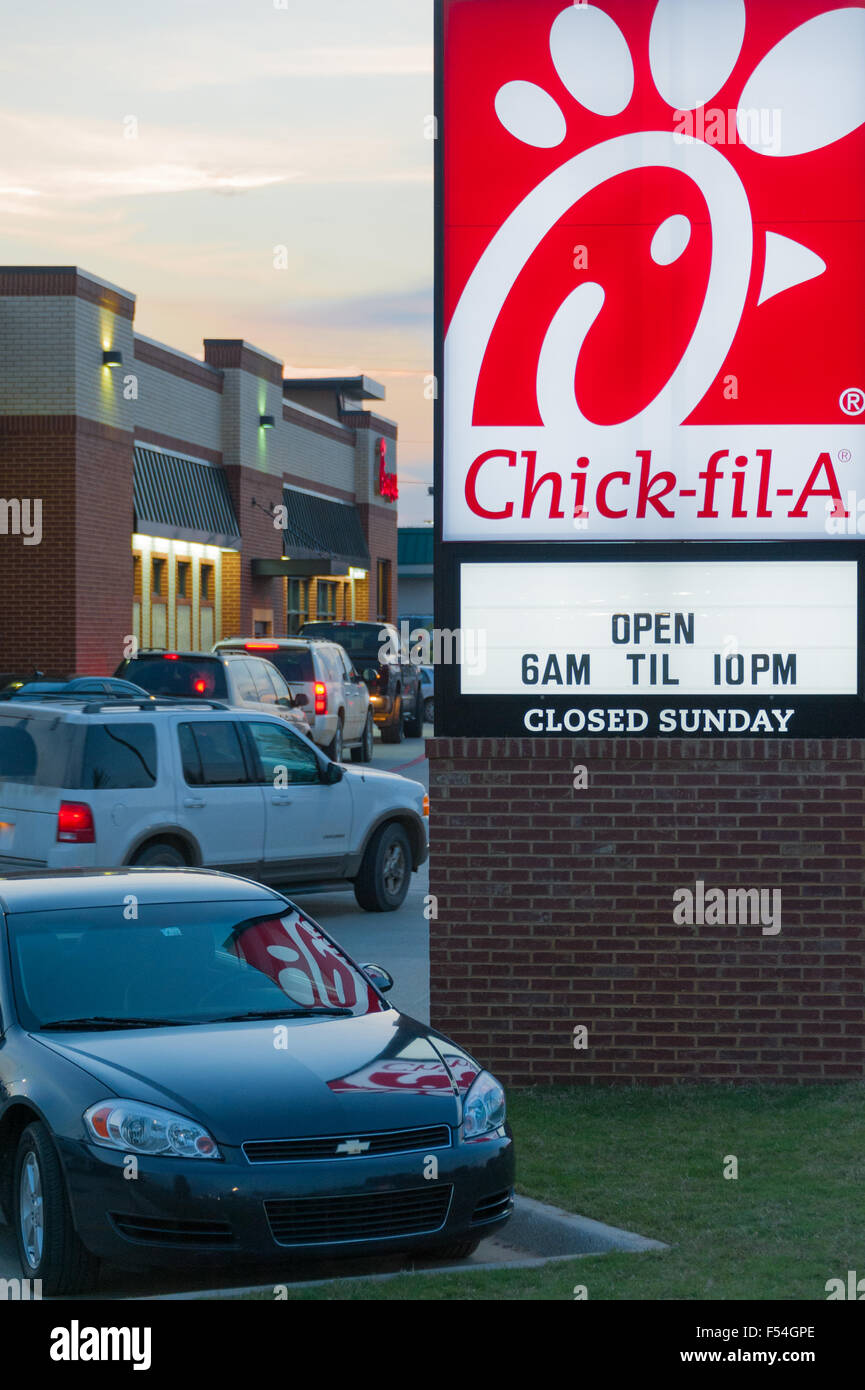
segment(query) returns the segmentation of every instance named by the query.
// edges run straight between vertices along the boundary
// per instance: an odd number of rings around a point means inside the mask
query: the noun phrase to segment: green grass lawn
[[[509,1093],[509,1114],[517,1146],[517,1189],[524,1194],[670,1244],[668,1251],[590,1256],[537,1269],[407,1275],[380,1282],[340,1281],[288,1294],[291,1299],[574,1299],[574,1285],[585,1284],[589,1299],[682,1300],[796,1299],[826,1300],[825,1282],[855,1269],[865,1277],[865,1084],[796,1087],[554,1088]],[[738,1158],[738,1179],[722,1177],[727,1154]]]

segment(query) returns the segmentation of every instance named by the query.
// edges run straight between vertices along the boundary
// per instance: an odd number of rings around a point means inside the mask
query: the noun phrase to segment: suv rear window
[[[169,697],[227,699],[228,691],[225,674],[221,661],[216,657],[180,656],[176,657],[144,656],[128,660],[117,674],[141,686],[149,693]]]
[[[60,719],[39,719],[23,717],[14,713],[14,704],[5,707],[0,719],[0,782],[21,783],[30,785],[61,787],[68,785],[66,777],[73,734],[71,726]]]
[[[284,649],[269,645],[262,649],[262,654],[280,673],[288,683],[313,683],[316,679],[313,666],[312,656],[309,647],[289,648]],[[249,648],[242,643],[235,646],[220,645],[220,650],[242,653],[249,653]]]
[[[315,679],[312,656],[309,647],[299,649],[287,649],[271,653],[268,658],[288,683],[313,683]]]
[[[377,661],[379,651],[385,640],[379,636],[385,625],[376,623],[345,625],[323,622],[316,622],[304,625],[301,636],[324,639],[340,644],[352,657],[365,657]]]
[[[155,785],[157,773],[156,731],[154,725],[129,722],[119,724],[94,724],[87,727],[84,749],[81,777],[77,784],[81,789],[122,789],[150,787]]]

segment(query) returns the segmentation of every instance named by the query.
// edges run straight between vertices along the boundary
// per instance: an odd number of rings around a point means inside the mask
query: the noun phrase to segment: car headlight
[[[489,1072],[481,1072],[470,1088],[463,1107],[462,1138],[468,1140],[476,1139],[499,1128],[505,1123],[506,1115],[505,1093],[499,1082]]]
[[[172,1156],[196,1159],[218,1159],[220,1155],[215,1141],[207,1131],[195,1122],[183,1116],[161,1108],[132,1100],[116,1099],[102,1102],[90,1107],[84,1114],[83,1119],[90,1138],[98,1145],[127,1153]]]

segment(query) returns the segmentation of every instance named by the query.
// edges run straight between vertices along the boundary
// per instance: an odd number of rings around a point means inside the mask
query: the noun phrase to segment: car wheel
[[[410,719],[406,719],[406,731],[410,738],[414,738],[421,737],[423,732],[423,710],[422,699],[419,691],[415,698],[414,712]]]
[[[131,862],[134,866],[177,868],[188,867],[188,863],[181,852],[176,846],[166,842],[152,842],[137,853]]]
[[[21,1265],[26,1278],[42,1280],[42,1294],[50,1296],[88,1291],[95,1287],[100,1263],[83,1245],[74,1228],[60,1162],[46,1126],[35,1121],[24,1130],[19,1141],[13,1172],[13,1222]]]
[[[357,763],[371,763],[374,753],[374,723],[371,711],[368,715],[359,747],[353,748],[351,754],[353,761]]]
[[[411,848],[407,831],[397,823],[390,823],[380,828],[374,835],[365,853],[355,885],[355,894],[358,904],[367,911],[388,912],[399,908],[407,895],[412,869]]]
[[[451,1260],[465,1260],[475,1253],[481,1242],[481,1238],[467,1238],[461,1241],[456,1241],[436,1247],[427,1253],[437,1258]]]
[[[332,740],[325,751],[331,760],[338,763],[342,760],[343,752],[343,722],[341,716],[337,722],[337,726]]]
[[[434,697],[428,697],[424,703],[424,720],[428,723],[434,723]]]
[[[391,722],[382,727],[382,742],[389,744],[398,744],[403,742],[405,737],[404,714],[401,696],[397,695]]]

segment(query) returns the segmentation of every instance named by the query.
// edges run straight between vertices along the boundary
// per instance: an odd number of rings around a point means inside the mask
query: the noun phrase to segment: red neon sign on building
[[[399,495],[397,473],[391,474],[387,472],[387,444],[385,439],[381,438],[378,443],[379,461],[379,489],[381,496],[390,501],[397,501]]]

